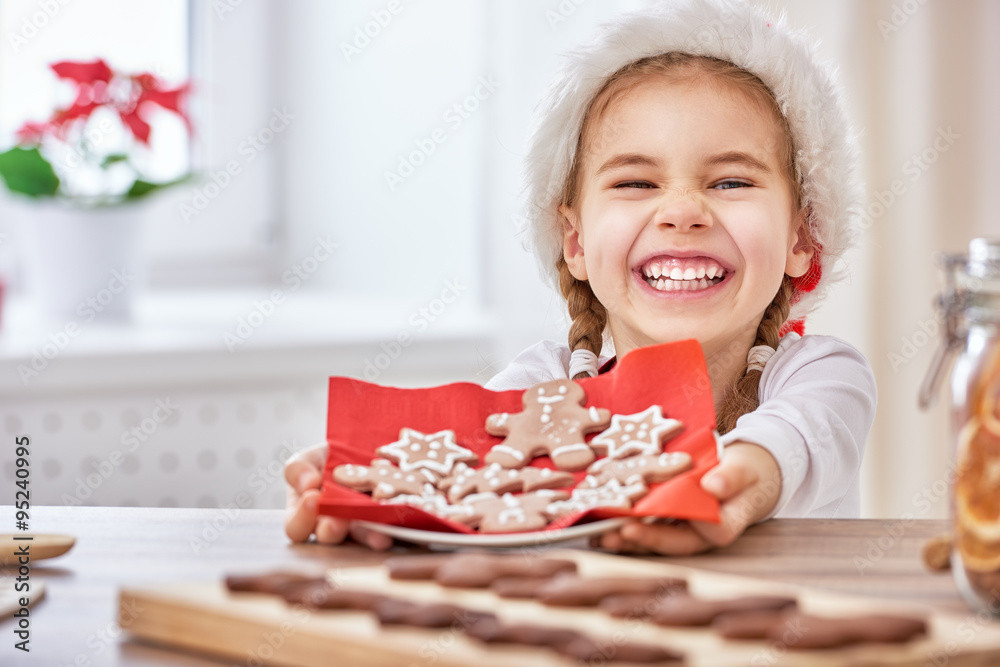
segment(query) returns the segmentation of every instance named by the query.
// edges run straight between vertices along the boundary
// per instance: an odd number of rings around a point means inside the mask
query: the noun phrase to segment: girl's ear
[[[809,270],[816,246],[809,235],[806,222],[810,212],[808,208],[803,208],[797,215],[793,222],[794,230],[789,239],[789,246],[786,258],[785,274],[793,278],[801,277]]]
[[[584,281],[588,280],[582,240],[580,220],[578,214],[570,207],[565,204],[560,204],[558,209],[563,225],[563,256],[571,275],[578,280]]]

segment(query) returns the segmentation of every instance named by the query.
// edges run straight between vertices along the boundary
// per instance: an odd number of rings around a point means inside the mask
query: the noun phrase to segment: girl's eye
[[[648,189],[656,187],[649,182],[639,181],[628,181],[626,182],[618,183],[613,186],[617,189],[622,188],[633,188]]]
[[[741,181],[731,180],[728,180],[717,183],[713,188],[718,189],[724,190],[738,188],[751,187],[751,184]]]

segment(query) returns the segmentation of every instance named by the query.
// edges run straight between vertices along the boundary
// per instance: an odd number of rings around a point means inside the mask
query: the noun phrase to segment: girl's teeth
[[[670,273],[670,278],[673,280],[684,280],[684,271],[678,267],[674,267]]]
[[[706,271],[705,267],[699,267],[696,274],[696,278],[701,279],[705,277],[706,275]]]
[[[697,277],[697,271],[692,267],[688,267],[684,272],[683,276],[684,280],[688,281],[693,280]]]
[[[714,279],[716,274],[716,267],[712,266],[709,266],[706,272],[706,277],[709,279]]]
[[[661,274],[661,270],[659,265],[658,264],[654,264],[651,268],[652,276],[654,278],[660,278]]]

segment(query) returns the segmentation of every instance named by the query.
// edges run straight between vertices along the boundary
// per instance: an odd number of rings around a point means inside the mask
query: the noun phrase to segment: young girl
[[[774,516],[858,517],[858,474],[865,441],[875,414],[875,383],[866,360],[852,346],[827,336],[800,336],[804,317],[835,278],[834,271],[849,242],[861,202],[853,140],[835,85],[800,37],[737,0],[688,0],[623,18],[607,27],[593,44],[574,54],[541,106],[528,157],[528,227],[543,273],[557,283],[573,318],[567,346],[546,341],[529,348],[486,385],[493,390],[522,389],[553,378],[579,378],[605,371],[614,363],[606,348],[617,357],[643,346],[696,337],[706,355],[718,417],[720,464],[703,477],[701,487],[721,500],[721,523],[632,523],[600,539],[605,548],[685,555],[734,541],[749,524]],[[315,514],[323,451],[312,451],[286,466],[290,495],[286,532],[296,542],[315,532],[321,543],[343,540],[348,524]],[[376,549],[390,545],[384,535],[355,535]]]

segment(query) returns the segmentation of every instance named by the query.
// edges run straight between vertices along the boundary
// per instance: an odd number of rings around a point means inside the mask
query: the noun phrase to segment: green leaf
[[[124,162],[128,160],[128,155],[123,153],[119,153],[117,154],[111,154],[105,157],[101,164],[100,163],[101,168],[106,168],[112,165],[120,162]]]
[[[190,176],[184,176],[174,180],[161,183],[154,183],[141,179],[137,179],[125,195],[125,200],[132,200],[147,197],[150,193],[183,183],[189,180]]]
[[[41,154],[37,147],[27,149],[16,147],[0,154],[0,175],[11,192],[21,193],[33,197],[53,197],[59,189],[60,182],[51,165]]]

